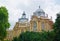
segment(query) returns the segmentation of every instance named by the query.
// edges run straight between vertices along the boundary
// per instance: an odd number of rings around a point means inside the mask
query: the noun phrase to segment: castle
[[[26,15],[24,11],[22,14],[22,17],[18,19],[18,23],[17,21],[13,29],[14,30],[8,30],[7,33],[8,33],[6,39],[11,40],[14,38],[12,37],[17,37],[23,32],[29,31],[40,32],[43,30],[47,31],[51,31],[53,29],[52,24],[53,26],[52,16],[51,19],[49,19],[47,14],[45,14],[44,10],[40,8],[40,5],[39,8],[34,12],[33,13],[33,14],[30,21],[29,22],[27,17],[26,19]]]

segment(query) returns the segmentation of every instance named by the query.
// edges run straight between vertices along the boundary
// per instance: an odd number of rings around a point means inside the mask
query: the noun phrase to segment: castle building
[[[47,31],[51,31],[53,29],[52,24],[53,26],[52,16],[51,19],[49,19],[47,14],[45,14],[44,10],[40,8],[40,5],[39,8],[34,12],[33,13],[33,14],[30,21],[29,22],[27,17],[26,19],[26,13],[24,12],[22,13],[22,17],[18,19],[18,23],[17,21],[13,29],[14,30],[8,31],[7,32],[8,34],[6,38],[9,40],[12,40],[14,38],[12,37],[17,37],[23,32],[30,31],[37,32],[41,32],[42,30]]]

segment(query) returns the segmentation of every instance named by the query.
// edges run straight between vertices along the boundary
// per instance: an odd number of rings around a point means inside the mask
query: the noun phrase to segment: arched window
[[[45,25],[43,21],[41,25],[42,30],[46,29],[45,28]]]
[[[33,27],[33,31],[37,31],[37,24],[38,23],[34,22]]]

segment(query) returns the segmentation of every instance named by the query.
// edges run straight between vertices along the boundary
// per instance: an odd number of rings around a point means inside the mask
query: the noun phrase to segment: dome
[[[26,15],[24,11],[21,18],[19,18],[19,22],[24,22],[28,21],[28,18],[27,20]]]
[[[44,12],[43,9],[40,8],[40,5],[39,8],[34,12]]]
[[[44,10],[40,8],[40,5],[39,7],[34,13],[35,16],[45,16],[45,14]]]
[[[19,22],[25,22],[29,20],[26,18],[21,18],[20,17]]]

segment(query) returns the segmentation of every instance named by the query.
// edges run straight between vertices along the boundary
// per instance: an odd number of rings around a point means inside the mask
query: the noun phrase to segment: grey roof
[[[44,10],[40,8],[40,5],[39,7],[34,13],[34,15],[41,16],[41,15],[45,15],[45,14]]]

